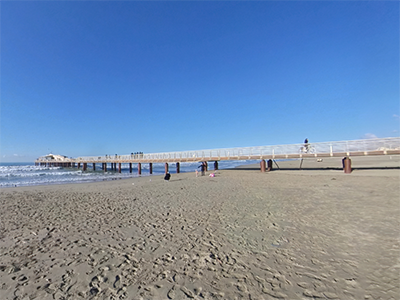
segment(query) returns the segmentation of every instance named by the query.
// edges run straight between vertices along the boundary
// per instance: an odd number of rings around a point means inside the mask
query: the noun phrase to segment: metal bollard
[[[348,157],[344,157],[342,161],[344,172],[344,173],[348,173],[348,174],[352,172],[351,163],[351,159]]]
[[[270,158],[267,163],[267,169],[268,171],[272,171],[273,167],[272,165],[272,161]]]
[[[260,163],[261,171],[262,172],[266,172],[266,163],[264,159],[262,159]]]

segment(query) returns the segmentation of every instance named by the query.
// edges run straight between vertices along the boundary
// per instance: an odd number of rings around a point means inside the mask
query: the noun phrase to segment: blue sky
[[[161,152],[300,143],[307,137],[312,142],[361,139],[367,137],[390,137],[399,135],[399,1],[259,1],[251,2],[233,1],[143,1],[1,1],[1,108],[0,161],[30,161],[49,152],[72,156]]]

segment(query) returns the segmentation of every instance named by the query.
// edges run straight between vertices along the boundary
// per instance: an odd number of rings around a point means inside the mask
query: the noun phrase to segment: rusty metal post
[[[152,174],[153,172],[153,163],[149,163],[149,173]]]
[[[138,163],[138,174],[141,175],[141,163]]]
[[[205,161],[205,171],[208,171],[208,163],[209,162]]]
[[[107,172],[107,163],[104,163],[104,172]]]
[[[132,163],[129,163],[129,172],[132,173]]]
[[[97,170],[96,169],[96,166],[95,165],[97,164],[93,163],[93,171]]]
[[[165,173],[168,173],[168,163],[165,163]]]
[[[270,158],[267,163],[267,169],[268,171],[272,171],[273,167],[272,165],[272,161]]]
[[[348,157],[344,157],[342,161],[344,172],[344,173],[348,173],[348,174],[352,172],[351,163],[351,159]]]
[[[83,171],[86,171],[87,169],[87,163],[83,163]]]
[[[260,163],[261,172],[266,172],[266,163],[264,159],[262,159]]]
[[[121,173],[121,163],[119,163],[118,170],[119,173]]]
[[[176,172],[179,173],[180,173],[180,164],[178,161],[176,164]]]

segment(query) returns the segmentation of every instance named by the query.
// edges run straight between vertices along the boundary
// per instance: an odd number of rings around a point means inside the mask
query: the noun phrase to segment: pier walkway
[[[152,171],[152,163],[165,163],[165,169],[168,173],[168,163],[177,163],[177,172],[179,172],[179,163],[188,162],[205,162],[229,160],[261,160],[261,170],[265,169],[265,160],[296,159],[333,157],[342,157],[348,159],[349,163],[352,156],[400,155],[400,137],[393,137],[391,138],[383,138],[342,141],[294,144],[267,146],[262,146],[218,149],[200,150],[172,152],[120,155],[90,156],[76,157],[78,158],[51,159],[52,155],[42,156],[35,161],[36,165],[61,166],[65,166],[69,167],[78,164],[78,169],[82,163],[84,171],[88,163],[92,163],[94,169],[96,164],[102,164],[102,169],[107,171],[107,164],[111,163],[111,169],[115,169],[118,163],[120,172],[122,163],[129,163],[132,171],[132,163],[138,164],[139,175],[141,172],[141,163],[150,163],[150,174]]]

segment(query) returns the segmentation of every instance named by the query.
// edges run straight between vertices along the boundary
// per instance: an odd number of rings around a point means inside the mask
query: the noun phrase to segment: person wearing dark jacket
[[[201,171],[203,177],[205,175],[205,171],[206,167],[205,162],[201,162],[203,163],[197,168],[201,168]]]

